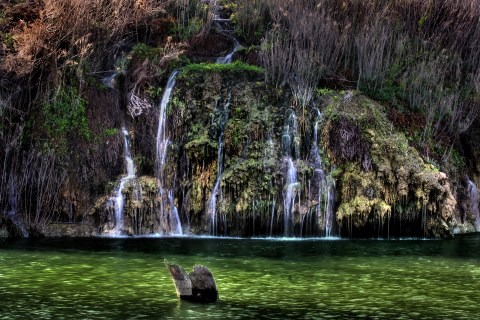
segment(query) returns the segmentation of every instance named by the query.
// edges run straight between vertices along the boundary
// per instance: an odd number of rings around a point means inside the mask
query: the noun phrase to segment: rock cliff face
[[[254,72],[215,71],[191,71],[179,73],[167,111],[166,129],[169,140],[163,172],[163,187],[173,192],[170,201],[158,195],[156,173],[151,169],[144,170],[147,175],[127,183],[125,190],[125,213],[124,234],[176,233],[172,211],[177,209],[184,233],[237,236],[323,236],[384,237],[448,237],[461,220],[449,177],[430,163],[425,162],[403,134],[397,131],[389,120],[384,107],[353,91],[317,94],[315,106],[303,109],[293,106],[289,93],[277,92],[265,86],[262,75]],[[139,133],[154,132],[152,117],[158,118],[157,110],[140,116],[134,124],[134,157],[143,161],[145,168],[152,168],[154,160],[142,154],[142,145],[154,147],[155,136]],[[89,223],[94,225],[99,233],[108,234],[116,226],[107,195],[99,200],[89,215]],[[162,206],[164,214],[159,213]]]
[[[471,49],[478,47],[478,16],[467,2],[454,2],[446,9],[440,1],[362,1],[155,1],[125,2],[121,10],[103,10],[120,4],[106,0],[102,7],[93,2],[51,1],[18,0],[0,3],[0,159],[3,169],[0,179],[0,235],[15,237],[65,235],[203,234],[241,236],[318,236],[387,237],[391,236],[444,237],[457,233],[480,231],[479,195],[480,177],[480,134],[479,111],[480,57]],[[369,97],[388,106],[389,110],[356,92],[340,92],[322,88],[356,88]]]
[[[380,236],[423,236],[444,237],[450,234],[449,228],[455,215],[456,202],[447,175],[431,164],[425,163],[416,150],[410,146],[405,136],[395,130],[387,118],[384,107],[359,94],[350,92],[343,96],[337,94],[328,99],[326,108],[327,120],[324,130],[324,143],[328,156],[332,163],[338,166],[338,189],[339,199],[336,219],[348,235],[363,236],[372,236],[376,234]]]

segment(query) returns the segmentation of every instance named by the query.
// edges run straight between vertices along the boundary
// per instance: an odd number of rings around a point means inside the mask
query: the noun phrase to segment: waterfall
[[[225,56],[217,58],[216,63],[223,64],[231,64],[233,55],[241,48],[239,41],[233,36],[234,30],[230,29],[225,29],[222,24],[230,26],[231,22],[231,19],[222,19],[218,14],[218,10],[219,6],[215,0],[214,5],[215,11],[213,21],[219,33],[224,35],[230,39],[233,43],[233,47],[231,51]]]
[[[121,131],[124,142],[124,154],[126,166],[126,176],[120,179],[120,182],[115,192],[115,196],[109,199],[109,205],[114,207],[114,211],[115,225],[114,230],[110,231],[111,234],[118,236],[124,233],[124,209],[125,201],[123,191],[127,182],[135,178],[135,169],[130,150],[130,141],[129,134],[125,126],[122,126]],[[115,80],[118,74],[114,71],[102,79],[102,83],[110,89],[115,89],[116,84]],[[135,188],[135,196],[137,199],[139,192]]]
[[[318,109],[314,109],[316,112],[316,117],[314,122],[313,131],[313,139],[311,151],[311,155],[312,163],[314,170],[314,174],[313,178],[316,185],[317,199],[318,203],[316,207],[316,212],[317,218],[323,218],[323,227],[324,235],[328,236],[327,227],[328,229],[327,222],[327,208],[328,200],[326,200],[325,205],[322,206],[322,196],[328,193],[328,187],[326,181],[326,177],[323,168],[322,164],[322,160],[319,153],[318,142],[318,127],[322,119],[322,114]]]
[[[293,213],[295,201],[295,198],[299,188],[299,184],[297,180],[297,171],[293,161],[293,157],[298,158],[299,152],[299,146],[298,127],[295,114],[293,111],[288,118],[284,133],[282,137],[283,147],[286,161],[288,166],[285,178],[284,201],[284,237],[290,237],[294,235],[294,220]]]
[[[471,211],[475,216],[475,225],[476,231],[480,231],[480,219],[479,200],[478,189],[474,182],[469,179],[468,180],[468,186],[469,196],[471,204]]]
[[[324,220],[324,229],[325,237],[329,237],[332,236],[332,230],[334,218],[334,213],[335,191],[335,182],[332,176],[333,168],[326,180],[326,197],[325,201]]]
[[[294,225],[293,212],[295,200],[295,197],[299,183],[297,181],[297,171],[294,165],[291,156],[287,160],[288,164],[288,168],[286,178],[286,189],[284,193],[284,236],[287,237],[293,236],[293,229]]]
[[[316,117],[314,122],[313,131],[313,141],[312,145],[311,154],[313,159],[314,165],[315,170],[322,170],[322,162],[321,158],[319,154],[318,145],[318,127],[320,124],[322,120],[322,116],[321,112],[317,109],[313,109],[317,112]]]
[[[211,223],[211,234],[216,236],[217,232],[216,209],[217,195],[219,192],[219,187],[221,179],[223,164],[223,143],[219,137],[219,145],[217,159],[217,177],[209,202],[208,211],[210,215]]]
[[[122,192],[124,188],[125,184],[127,180],[126,178],[122,178],[120,182],[119,186],[116,192],[116,196],[113,199],[115,214],[115,228],[113,234],[114,235],[121,235],[122,231],[124,227],[124,197]]]
[[[125,158],[126,162],[127,178],[131,179],[135,176],[135,172],[134,165],[130,150],[129,138],[129,134],[125,127],[122,127],[122,132],[124,139],[124,146]]]
[[[174,203],[173,190],[169,190],[168,193],[168,197],[170,204],[172,215],[171,213],[170,219],[170,223],[172,230],[175,230],[171,233],[178,235],[182,235],[183,233],[182,227],[180,219],[178,212],[178,210]]]
[[[273,201],[271,213],[270,228],[270,232],[269,234],[271,238],[273,234],[273,229],[274,215],[275,211],[276,201],[275,198]]]
[[[122,127],[121,131],[123,136],[124,142],[124,152],[125,156],[126,168],[127,175],[120,180],[120,183],[116,191],[116,196],[112,200],[114,204],[115,216],[115,227],[113,235],[121,235],[123,231],[124,227],[124,202],[123,190],[127,181],[128,181],[135,177],[135,172],[134,165],[130,150],[129,138],[129,134],[125,127]]]
[[[232,40],[234,44],[232,51],[225,56],[217,58],[216,63],[223,64],[229,64],[232,62],[232,58],[235,53],[241,48],[241,46],[237,39],[236,39],[232,37]]]
[[[319,142],[318,129],[323,119],[323,115],[319,110],[315,108],[316,113],[313,128],[313,138],[311,152],[311,162],[314,169],[314,180],[317,189],[316,200],[318,203],[316,208],[317,218],[322,218],[322,224],[321,228],[325,237],[330,237],[333,225],[334,211],[333,213],[335,196],[335,183],[332,176],[333,168],[327,177],[325,174],[325,169],[319,153]]]
[[[162,220],[166,217],[165,208],[166,199],[167,197],[170,204],[169,218],[170,224],[170,233],[175,234],[182,234],[182,230],[181,221],[178,214],[178,210],[174,203],[173,190],[165,190],[164,169],[169,141],[167,134],[166,120],[167,114],[167,109],[175,83],[175,78],[178,73],[178,70],[174,70],[169,77],[161,102],[158,128],[156,140],[156,161],[157,181],[161,200],[160,207],[160,219]]]
[[[265,171],[269,167],[268,163],[269,159],[274,158],[275,156],[275,146],[273,138],[273,129],[270,129],[267,148],[265,148],[264,163],[264,169]],[[276,202],[276,197],[274,196],[272,200],[273,201],[270,201],[270,195],[268,201],[269,205],[271,203],[271,215],[269,227],[269,236],[272,237],[273,233],[273,227],[275,214]],[[268,212],[268,207],[267,210]]]
[[[221,191],[220,184],[223,171],[223,147],[224,131],[226,123],[228,119],[228,112],[231,99],[231,94],[230,92],[221,112],[220,117],[219,129],[220,131],[218,142],[217,163],[217,177],[208,204],[208,213],[210,216],[210,235],[217,235],[218,231],[218,222],[216,216],[217,197],[221,197]]]
[[[300,139],[298,131],[298,126],[296,118],[295,113],[292,111],[287,120],[284,131],[282,135],[282,143],[284,155],[287,157],[293,157],[298,160],[300,151]]]
[[[11,178],[8,183],[8,206],[6,214],[6,217],[10,219],[16,227],[18,232],[20,233],[23,238],[28,238],[29,234],[23,222],[18,215],[18,196],[16,180],[13,178]]]
[[[115,88],[116,80],[117,73],[115,72],[111,72],[109,75],[101,79],[102,83],[107,87],[111,89],[113,89]]]

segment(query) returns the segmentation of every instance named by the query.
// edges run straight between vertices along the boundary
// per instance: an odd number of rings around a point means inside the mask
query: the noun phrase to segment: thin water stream
[[[156,173],[160,198],[161,198],[160,219],[163,220],[168,214],[169,228],[166,233],[181,235],[183,234],[183,230],[179,216],[177,207],[175,206],[173,190],[167,190],[165,187],[164,166],[165,167],[168,148],[170,141],[168,136],[167,119],[167,109],[175,83],[175,79],[178,73],[178,70],[174,70],[169,76],[165,90],[161,100],[159,120],[156,141]],[[165,203],[169,203],[170,209],[168,213],[165,210]]]
[[[22,240],[13,242],[0,242],[0,319],[433,319],[477,319],[480,308],[480,234],[441,241],[402,240],[404,241],[297,240],[202,238],[115,238]],[[174,287],[163,264],[164,257],[189,269],[195,264],[206,264],[215,276],[221,300],[217,304],[204,305],[181,302],[176,298]]]
[[[469,179],[468,180],[468,188],[470,199],[471,204],[470,205],[470,209],[475,218],[475,225],[476,231],[480,232],[480,219],[479,200],[479,196],[477,187],[474,182]]]
[[[225,130],[225,126],[227,122],[228,118],[229,108],[231,101],[231,92],[230,92],[224,104],[220,99],[217,103],[217,107],[220,114],[219,119],[217,119],[219,127],[219,131],[217,159],[217,177],[210,198],[208,202],[208,212],[210,216],[210,234],[215,236],[218,235],[217,203],[217,197],[221,196],[221,191],[220,184],[223,172],[223,160],[224,156],[223,151],[223,147]]]

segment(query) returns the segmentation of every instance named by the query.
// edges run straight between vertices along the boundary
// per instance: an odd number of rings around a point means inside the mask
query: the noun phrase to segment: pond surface
[[[476,319],[480,313],[480,234],[439,241],[405,240],[336,240],[308,239],[300,240],[192,238],[121,238],[59,239],[0,241],[0,319]],[[190,270],[194,264],[204,264],[214,273],[221,300],[216,304],[202,305],[178,301],[172,281],[164,265],[165,258]]]

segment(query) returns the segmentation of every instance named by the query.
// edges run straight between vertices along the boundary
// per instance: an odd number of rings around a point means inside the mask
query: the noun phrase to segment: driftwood
[[[164,260],[166,266],[168,270],[176,288],[177,295],[180,299],[194,302],[209,303],[215,302],[218,298],[218,293],[215,281],[212,273],[205,266],[197,265],[193,267],[193,272],[188,274],[181,265],[171,264],[166,260]]]

